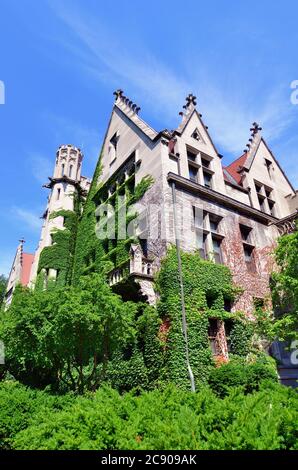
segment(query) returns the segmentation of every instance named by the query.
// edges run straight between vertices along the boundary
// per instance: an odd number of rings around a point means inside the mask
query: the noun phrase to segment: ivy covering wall
[[[45,280],[45,270],[53,269],[57,271],[56,284],[60,286],[71,284],[72,276],[73,263],[78,222],[79,203],[76,199],[75,204],[75,211],[63,210],[54,212],[50,215],[50,219],[54,219],[58,217],[64,217],[64,228],[55,230],[51,232],[52,240],[52,245],[44,248],[40,255],[38,270],[38,274],[36,282],[36,288],[43,288]]]
[[[119,176],[117,173],[104,184],[98,182],[101,172],[100,162],[96,169],[91,187],[87,198],[79,225],[77,237],[73,275],[73,282],[77,283],[80,276],[101,270],[110,270],[124,263],[129,261],[129,252],[132,241],[136,241],[134,237],[127,236],[123,239],[118,236],[118,216],[121,209],[119,205],[120,198],[125,198],[126,210],[126,226],[137,217],[137,213],[131,210],[133,205],[142,198],[153,182],[152,178],[148,176],[144,178],[135,186],[135,173],[134,169],[128,177],[119,183]],[[114,213],[114,223],[115,231],[112,235],[108,233],[105,238],[98,238],[96,234],[96,228],[99,229],[101,223],[106,224],[105,217],[100,217],[97,212],[97,208],[101,205],[113,207]]]
[[[210,346],[208,336],[209,318],[230,322],[230,332],[231,352],[236,356],[246,356],[250,349],[251,331],[251,323],[244,319],[240,312],[232,313],[226,310],[225,306],[234,300],[240,291],[233,285],[231,273],[227,267],[207,261],[201,259],[198,254],[182,253],[182,265],[185,294],[185,305],[188,328],[189,358],[197,386],[207,382],[211,370],[215,365]],[[172,381],[184,388],[189,388],[189,379],[185,357],[185,345],[182,333],[182,322],[180,288],[179,282],[176,249],[172,248],[163,262],[157,281],[157,286],[160,293],[160,301],[158,305],[158,312],[161,320],[165,326],[163,333],[160,337],[164,343],[163,368],[161,374],[163,381]]]

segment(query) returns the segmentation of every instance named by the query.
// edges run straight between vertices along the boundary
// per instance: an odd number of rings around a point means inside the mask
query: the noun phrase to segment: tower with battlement
[[[56,158],[53,176],[49,178],[49,182],[43,186],[50,190],[46,209],[42,217],[43,221],[41,236],[30,275],[30,287],[34,286],[39,271],[40,257],[43,250],[54,245],[53,234],[60,230],[65,230],[65,219],[63,212],[67,213],[75,211],[75,204],[78,197],[85,197],[90,187],[90,181],[85,177],[81,176],[83,156],[81,149],[70,144],[59,146],[56,154]],[[45,277],[55,279],[57,276],[57,269],[54,267],[47,266],[44,273]],[[57,216],[54,214],[62,214]]]

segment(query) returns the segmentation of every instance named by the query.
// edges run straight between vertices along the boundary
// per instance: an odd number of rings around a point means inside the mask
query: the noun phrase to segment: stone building
[[[28,286],[30,281],[30,276],[32,267],[34,260],[34,255],[29,253],[24,253],[24,244],[26,240],[22,239],[17,249],[16,253],[8,279],[7,288],[4,300],[6,307],[10,305],[15,287],[19,284],[24,286]]]
[[[273,265],[272,250],[280,233],[280,222],[294,217],[298,206],[297,193],[263,138],[258,124],[254,122],[250,130],[251,135],[243,155],[227,166],[223,166],[222,157],[218,152],[196,106],[196,97],[189,95],[181,113],[181,122],[177,130],[157,132],[139,117],[139,108],[119,90],[115,94],[115,102],[103,145],[101,161],[103,168],[99,183],[106,185],[108,201],[121,183],[134,171],[134,185],[138,184],[146,175],[152,175],[154,183],[136,205],[138,210],[146,219],[146,229],[139,228],[140,244],[132,246],[129,266],[116,266],[111,275],[111,284],[116,288],[128,270],[141,287],[143,293],[152,304],[155,300],[152,283],[153,275],[166,251],[167,247],[176,243],[175,225],[179,228],[180,248],[187,251],[198,251],[202,257],[229,266],[236,284],[243,288],[243,293],[232,307],[232,311],[243,310],[250,316],[256,302],[262,302],[269,293],[269,278]],[[104,196],[96,199],[98,204],[104,203]],[[175,200],[177,211],[172,210]],[[142,240],[142,229],[146,233]]]
[[[40,256],[45,247],[50,247],[53,243],[53,232],[64,229],[64,218],[62,215],[58,217],[52,217],[54,213],[62,210],[67,211],[75,211],[75,199],[77,195],[88,192],[90,185],[90,181],[81,175],[83,155],[80,149],[72,145],[61,145],[57,151],[53,177],[49,177],[49,183],[43,186],[51,191],[50,192],[46,209],[43,215],[43,224],[39,244],[35,255],[30,277],[30,286],[34,286],[38,274],[39,268]],[[45,278],[55,279],[58,271],[54,268],[47,268],[45,273]]]
[[[80,194],[85,195],[89,192],[90,182],[86,177],[81,176],[83,155],[80,149],[72,145],[61,145],[57,151],[53,176],[49,178],[49,182],[43,186],[50,190],[45,211],[42,217],[43,221],[41,235],[38,247],[35,254],[23,253],[23,245],[24,241],[22,240],[18,248],[8,280],[7,290],[5,298],[6,307],[11,303],[13,292],[17,284],[34,287],[39,270],[39,266],[40,256],[45,247],[50,247],[53,243],[52,237],[56,230],[64,230],[64,218],[61,216],[52,218],[53,213],[63,210],[68,211],[74,211],[75,200],[75,196]],[[49,268],[45,274],[46,277],[55,279],[57,275],[57,271],[53,268]]]
[[[233,305],[226,305],[231,312],[243,310],[250,319],[255,306],[266,302],[269,297],[269,279],[274,265],[272,251],[279,236],[293,229],[298,207],[298,198],[295,190],[262,136],[260,126],[254,122],[250,129],[250,138],[242,155],[227,166],[223,166],[222,159],[196,107],[196,97],[190,93],[180,114],[181,122],[177,129],[156,131],[139,117],[140,108],[119,90],[115,94],[115,101],[103,143],[101,155],[101,173],[93,183],[95,190],[92,199],[96,207],[96,217],[100,226],[101,221],[98,215],[102,206],[108,205],[107,213],[118,207],[116,197],[121,196],[125,205],[125,197],[133,192],[149,175],[152,179],[152,184],[136,202],[135,206],[138,216],[133,235],[125,233],[120,240],[124,248],[124,255],[118,258],[115,254],[119,233],[105,244],[105,257],[113,262],[114,267],[109,274],[110,286],[125,298],[142,298],[154,305],[157,299],[153,279],[168,248],[175,245],[186,251],[197,252],[202,258],[226,265],[230,268],[235,284],[242,288],[242,293]],[[40,256],[44,248],[51,246],[53,232],[64,229],[63,217],[50,218],[52,213],[62,209],[74,211],[74,194],[87,193],[91,182],[81,176],[82,152],[75,147],[66,144],[58,149],[54,174],[47,186],[51,191],[45,213],[40,243],[36,253],[30,276],[30,286],[34,285],[38,273]],[[222,326],[219,321],[213,328],[215,336],[223,336]],[[47,269],[45,276],[55,279],[57,275],[55,267]],[[221,354],[226,354],[226,347],[221,340],[222,348]]]

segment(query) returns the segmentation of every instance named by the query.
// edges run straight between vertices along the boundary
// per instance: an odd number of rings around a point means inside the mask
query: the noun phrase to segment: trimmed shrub
[[[250,393],[259,390],[262,381],[267,380],[277,382],[278,378],[276,371],[272,366],[261,362],[257,362],[250,364],[240,363],[240,361],[235,363],[231,362],[211,371],[209,379],[209,384],[212,389],[218,396],[223,397],[229,393],[229,388],[239,386],[243,387],[243,391],[246,393]]]

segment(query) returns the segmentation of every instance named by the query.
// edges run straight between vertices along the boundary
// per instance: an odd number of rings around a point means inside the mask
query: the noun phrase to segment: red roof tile
[[[28,285],[30,280],[30,276],[32,265],[34,260],[34,256],[33,254],[23,253],[22,258],[22,266],[21,279],[21,283],[23,286],[27,286]]]
[[[242,168],[246,161],[247,157],[247,153],[245,153],[225,168],[229,173],[236,181],[239,184],[241,184],[241,176],[239,172],[240,169]]]

